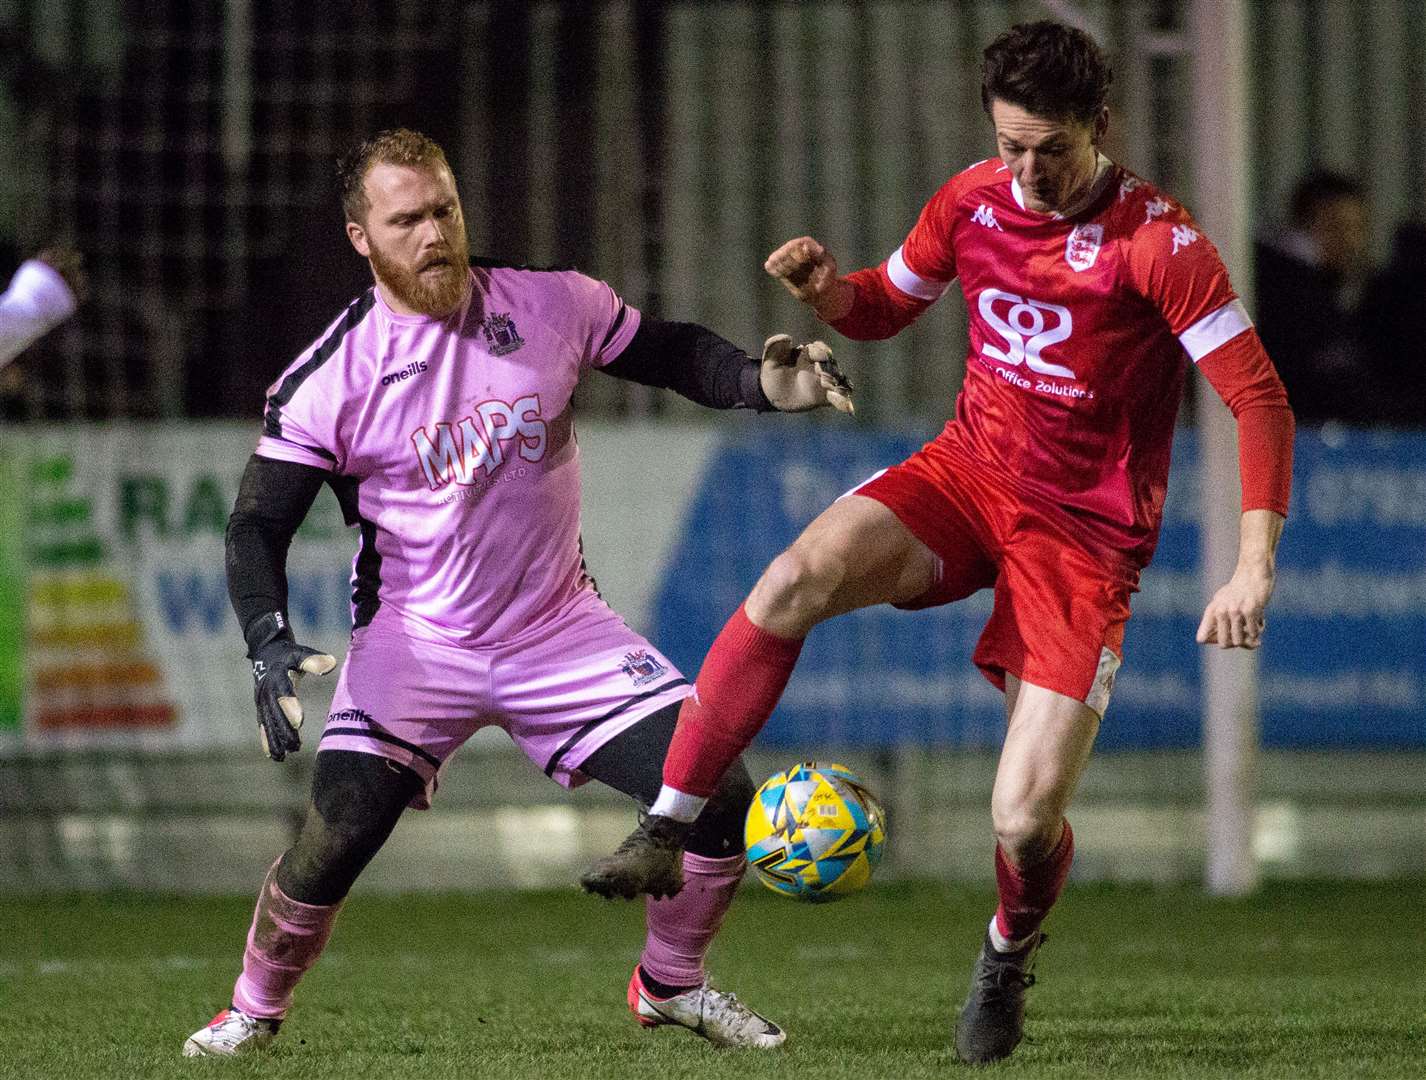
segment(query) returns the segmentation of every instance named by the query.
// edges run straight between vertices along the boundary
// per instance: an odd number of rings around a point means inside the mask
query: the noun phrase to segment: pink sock
[[[746,866],[744,854],[716,859],[685,853],[683,860],[684,886],[673,898],[646,901],[647,939],[639,964],[650,977],[671,986],[700,985],[704,979],[704,959],[732,901]]]
[[[1000,846],[996,846],[996,874],[1000,903],[996,913],[996,926],[1001,935],[1012,941],[1023,940],[1037,931],[1059,894],[1067,877],[1073,857],[1073,835],[1068,821],[1064,819],[1062,836],[1056,847],[1047,858],[1028,867],[1018,868],[1011,865]]]
[[[730,764],[748,747],[769,718],[787,684],[801,650],[804,640],[778,637],[752,623],[741,605],[715,640],[701,668],[693,695],[684,700],[664,765],[663,784],[688,794],[709,797]]]
[[[314,965],[324,949],[342,904],[321,906],[305,904],[288,897],[276,884],[276,873],[280,858],[269,871],[263,883],[245,948],[243,970],[235,985],[232,1000],[236,1007],[252,1017],[282,1019],[291,1004],[295,986],[303,975]]]

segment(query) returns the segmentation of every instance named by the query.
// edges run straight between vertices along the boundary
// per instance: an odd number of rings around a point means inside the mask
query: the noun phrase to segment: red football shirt
[[[1081,206],[1059,216],[1028,211],[1011,173],[997,158],[982,162],[953,177],[931,198],[902,246],[882,266],[848,275],[858,292],[854,308],[833,326],[852,338],[886,337],[910,322],[959,277],[969,312],[969,353],[954,418],[938,438],[1002,478],[1004,484],[1088,518],[1100,540],[1144,563],[1156,542],[1167,483],[1171,443],[1188,359],[1197,361],[1244,334],[1256,344],[1250,318],[1234,292],[1219,254],[1184,208],[1143,180],[1101,157],[1097,179]],[[1274,384],[1248,407],[1285,397],[1259,345],[1250,350],[1223,350],[1219,356],[1244,354],[1227,380],[1208,372],[1225,398],[1234,403],[1224,383]]]

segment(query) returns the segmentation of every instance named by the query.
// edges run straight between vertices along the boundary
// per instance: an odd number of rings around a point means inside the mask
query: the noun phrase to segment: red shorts
[[[922,608],[944,604],[994,586],[993,612],[975,648],[973,660],[987,678],[1003,691],[1007,672],[1027,682],[1082,701],[1102,717],[1122,654],[1123,631],[1130,614],[1130,595],[1138,589],[1139,568],[1118,551],[1095,547],[1084,526],[1049,504],[1038,504],[999,486],[983,469],[937,440],[850,492],[881,501],[938,559],[936,580],[925,595],[901,607]]]

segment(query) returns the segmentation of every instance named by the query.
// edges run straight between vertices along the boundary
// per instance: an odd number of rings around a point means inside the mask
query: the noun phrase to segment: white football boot
[[[196,1032],[185,1041],[182,1050],[183,1057],[212,1056],[237,1056],[267,1049],[276,1035],[281,1021],[252,1017],[232,1006],[218,1013],[208,1025]]]
[[[735,995],[712,988],[706,979],[702,986],[669,998],[658,998],[644,986],[640,977],[640,969],[636,965],[628,987],[628,1004],[639,1023],[647,1028],[668,1024],[682,1026],[720,1046],[771,1049],[779,1046],[786,1040],[785,1032],[777,1025],[740,1002]]]

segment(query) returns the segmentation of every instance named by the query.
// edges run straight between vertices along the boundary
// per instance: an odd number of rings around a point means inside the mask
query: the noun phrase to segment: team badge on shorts
[[[521,348],[525,343],[508,313],[492,313],[483,320],[481,325],[492,354],[498,356],[508,354]]]
[[[634,686],[639,687],[654,681],[666,674],[668,669],[655,657],[646,650],[640,649],[626,654],[620,668],[632,681]]]
[[[1077,272],[1089,269],[1094,265],[1103,242],[1104,230],[1103,225],[1096,223],[1077,225],[1070,233],[1066,241],[1065,258],[1069,266]]]

